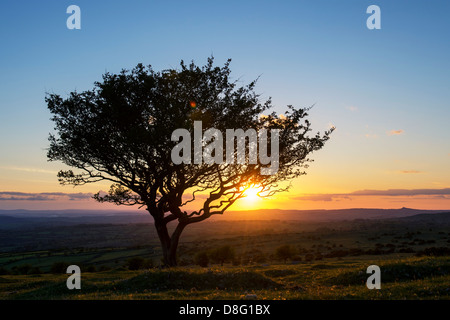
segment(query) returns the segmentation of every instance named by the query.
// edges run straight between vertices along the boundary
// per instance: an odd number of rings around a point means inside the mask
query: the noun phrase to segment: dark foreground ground
[[[244,299],[254,294],[257,299],[450,299],[450,213],[438,213],[401,218],[323,222],[266,220],[258,221],[217,221],[194,225],[183,236],[179,250],[179,268],[160,269],[161,253],[151,223],[118,224],[98,223],[53,226],[44,223],[21,226],[4,227],[0,232],[0,299]],[[68,264],[80,264],[82,271],[82,290],[68,290],[66,286],[67,275],[64,271]],[[371,265],[378,265],[381,269],[381,290],[368,290],[366,268]],[[222,264],[210,254],[217,247],[230,246],[235,254]],[[196,257],[201,252],[210,256],[208,267],[199,267]],[[286,257],[280,257],[279,246],[289,246],[291,253]],[[132,268],[129,260],[138,257],[146,262]]]

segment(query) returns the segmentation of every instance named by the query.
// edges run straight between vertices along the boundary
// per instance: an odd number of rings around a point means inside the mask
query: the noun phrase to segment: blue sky
[[[0,109],[0,191],[43,192],[91,192],[108,186],[91,186],[76,190],[58,185],[55,173],[63,165],[46,161],[47,136],[53,127],[44,100],[45,92],[54,92],[64,96],[74,90],[89,90],[105,71],[117,72],[124,68],[131,68],[140,62],[151,65],[157,70],[177,67],[181,59],[202,64],[213,54],[218,65],[232,57],[233,76],[244,84],[261,75],[257,90],[264,97],[272,97],[278,111],[282,112],[287,104],[302,106],[317,105],[311,112],[313,128],[322,131],[332,124],[338,127],[330,143],[315,156],[316,160],[306,177],[298,183],[297,193],[339,193],[365,189],[416,188],[445,188],[450,186],[450,142],[450,89],[450,40],[450,1],[367,1],[363,0],[325,1],[55,1],[15,1],[1,4],[0,17]],[[73,3],[81,8],[81,30],[67,30],[66,25],[66,8]],[[381,8],[381,30],[368,30],[366,26],[366,8],[373,3]],[[7,205],[0,201],[0,208]]]

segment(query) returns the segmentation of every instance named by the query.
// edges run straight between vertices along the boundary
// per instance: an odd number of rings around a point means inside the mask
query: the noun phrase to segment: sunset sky
[[[56,173],[65,167],[60,163],[49,163],[46,158],[47,138],[53,127],[44,99],[46,92],[67,96],[69,92],[91,89],[106,71],[114,73],[124,68],[130,69],[140,62],[157,70],[177,68],[181,59],[201,65],[213,54],[217,66],[232,58],[232,76],[245,84],[260,76],[256,90],[265,98],[271,97],[278,113],[284,113],[288,104],[303,107],[315,105],[309,114],[314,131],[323,131],[333,126],[337,128],[327,145],[316,153],[306,176],[293,181],[291,191],[270,199],[258,200],[254,198],[241,201],[234,209],[278,208],[283,209],[384,208],[450,209],[450,1],[382,1],[378,0],[312,1],[120,1],[54,1],[12,1],[1,4],[0,15],[0,136],[0,209],[110,209],[109,205],[95,203],[90,196],[100,190],[109,190],[108,183],[75,187],[58,185]],[[81,30],[68,30],[66,8],[72,3],[81,7]],[[381,7],[381,30],[368,30],[366,8],[373,3]]]

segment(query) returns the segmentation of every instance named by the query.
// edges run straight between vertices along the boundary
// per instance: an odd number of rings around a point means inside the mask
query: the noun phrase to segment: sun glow
[[[261,191],[260,188],[253,186],[251,186],[245,190],[244,195],[245,196],[244,199],[248,202],[254,203],[255,202],[261,200],[261,198],[258,193]]]

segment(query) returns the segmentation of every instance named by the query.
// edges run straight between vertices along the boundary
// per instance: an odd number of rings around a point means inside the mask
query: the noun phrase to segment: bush
[[[431,248],[427,248],[417,253],[416,252],[416,256],[445,256],[450,255],[450,248],[446,247],[429,247]]]
[[[91,273],[96,272],[96,267],[94,265],[90,265],[86,267],[85,272],[87,272]]]
[[[203,251],[196,254],[194,260],[196,264],[202,267],[207,267],[209,263],[209,258],[207,253]]]
[[[232,261],[232,265],[234,266],[238,266],[241,265],[241,259],[237,257],[235,257]]]
[[[0,267],[0,275],[8,275],[10,272],[6,269],[4,267]]]
[[[56,262],[54,263],[53,263],[50,269],[50,273],[57,274],[59,274],[66,273],[67,269],[67,268],[70,264],[66,262]]]
[[[129,270],[133,270],[148,269],[153,267],[153,262],[150,258],[150,260],[147,260],[141,257],[134,257],[127,260],[127,265]]]
[[[25,265],[16,266],[11,269],[12,273],[18,275],[29,275],[40,274],[42,273],[40,269],[29,264],[25,264]],[[7,272],[8,272],[6,269],[4,270]]]
[[[286,245],[288,244],[284,245],[283,245],[277,248],[275,254],[278,259],[284,260],[285,264],[287,261],[287,259],[291,259],[294,255],[295,254],[294,249],[291,245]]]
[[[309,253],[305,255],[305,261],[308,262],[313,261],[314,259],[314,255],[310,253]]]
[[[220,263],[223,267],[224,262],[231,261],[232,261],[235,256],[235,252],[233,247],[226,245],[215,249],[211,251],[210,256],[211,260],[212,260],[217,263]]]
[[[351,248],[350,250],[349,248],[348,255],[353,256],[359,256],[364,254],[364,250],[363,250],[359,248]]]
[[[263,263],[267,262],[267,258],[265,254],[263,253],[258,253],[258,254],[254,256],[254,261],[257,263]]]
[[[130,293],[130,289],[134,292],[147,292],[150,290],[157,292],[164,292],[164,294],[170,294],[166,290],[191,290],[194,288],[199,291],[208,290],[233,290],[246,291],[250,288],[253,290],[272,290],[283,287],[282,285],[260,273],[253,271],[235,270],[231,271],[226,268],[221,270],[200,271],[180,269],[170,270],[164,269],[156,272],[152,272],[138,275],[115,284],[116,292]]]
[[[180,266],[188,266],[194,264],[194,261],[191,259],[187,258],[184,258],[180,259],[180,260],[178,264]]]
[[[29,271],[28,275],[29,274],[34,275],[42,274],[42,270],[41,272],[40,268],[36,267],[32,267]]]
[[[365,254],[370,255],[383,255],[385,252],[382,250],[375,248],[377,249],[369,249],[365,251]]]
[[[111,268],[107,266],[102,266],[97,270],[100,272],[108,271],[112,269]]]
[[[330,252],[325,256],[328,258],[332,258],[336,257],[341,258],[349,255],[349,252],[345,250],[335,250]]]

